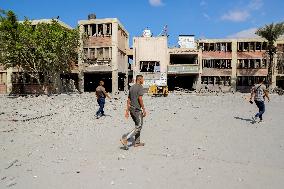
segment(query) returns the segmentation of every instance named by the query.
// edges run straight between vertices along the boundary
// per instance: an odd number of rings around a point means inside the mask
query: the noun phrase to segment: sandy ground
[[[125,107],[125,94],[120,95],[117,100],[107,101],[106,110],[107,116],[97,120],[94,115],[98,107],[93,94],[74,94],[49,97],[45,96],[24,98],[10,98],[6,96],[0,96],[0,188],[37,189],[58,189],[126,188],[131,187],[138,189],[179,188],[248,189],[265,189],[270,188],[279,189],[284,187],[284,97],[273,95],[270,103],[267,103],[267,111],[264,117],[266,123],[258,124],[252,124],[250,119],[256,110],[255,105],[250,105],[246,99],[248,95],[241,94],[217,96],[176,95],[172,94],[168,97],[153,98],[148,96],[144,98],[148,113],[142,132],[142,140],[146,142],[146,147],[131,148],[127,151],[120,149],[119,139],[123,134],[132,129],[133,125],[132,120],[125,120],[123,116]]]

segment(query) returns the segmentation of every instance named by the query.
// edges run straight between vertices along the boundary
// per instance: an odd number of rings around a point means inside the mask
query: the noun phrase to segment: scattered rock
[[[7,184],[7,187],[11,187],[17,184],[16,182],[11,182]]]
[[[9,169],[11,167],[16,163],[19,161],[17,159],[15,160],[12,162],[11,162],[9,166],[4,169]]]
[[[4,176],[6,177],[2,177],[1,180],[4,180],[8,177]]]
[[[125,156],[122,154],[120,154],[118,158],[118,160],[123,159],[125,159]]]

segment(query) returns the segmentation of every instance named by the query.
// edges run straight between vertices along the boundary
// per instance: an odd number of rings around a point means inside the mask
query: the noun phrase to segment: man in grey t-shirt
[[[135,137],[135,142],[134,147],[144,146],[145,144],[140,142],[140,135],[143,124],[143,119],[146,115],[146,113],[142,97],[144,93],[144,90],[142,85],[144,81],[143,76],[141,75],[137,75],[136,78],[136,84],[135,84],[130,88],[127,102],[127,106],[125,114],[125,116],[128,120],[129,114],[129,112],[135,124],[135,128],[121,139],[121,143],[123,144],[126,149],[128,149],[127,143],[130,138]]]
[[[265,102],[265,97],[270,101],[269,95],[265,85],[263,84],[263,80],[260,80],[259,83],[254,86],[251,90],[251,95],[250,102],[252,102],[252,98],[254,98],[255,103],[257,106],[259,110],[259,112],[252,118],[254,123],[255,122],[256,122],[258,118],[260,119],[259,122],[262,122],[263,120],[263,115],[265,111],[265,105],[264,100]]]

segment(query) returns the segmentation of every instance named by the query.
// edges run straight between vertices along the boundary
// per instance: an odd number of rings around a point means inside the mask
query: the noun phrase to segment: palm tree
[[[256,34],[261,37],[267,40],[268,42],[267,51],[268,57],[269,55],[268,72],[268,76],[267,76],[269,84],[270,86],[272,83],[272,76],[273,60],[274,56],[277,52],[277,48],[275,44],[275,43],[280,36],[284,34],[284,22],[280,22],[275,24],[273,23],[260,28],[256,31]]]

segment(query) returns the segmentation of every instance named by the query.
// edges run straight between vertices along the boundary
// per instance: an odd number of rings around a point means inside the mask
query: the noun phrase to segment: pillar
[[[91,25],[88,25],[88,35],[91,36],[92,36],[92,34]]]
[[[79,41],[79,50],[78,59],[79,73],[78,78],[79,76],[79,90],[80,92],[84,92],[84,73],[83,56],[83,52],[84,54],[83,47],[83,41],[84,27],[85,26],[81,25],[79,27],[80,40]]]
[[[13,68],[8,68],[7,71],[7,76],[6,74],[7,80],[6,78],[7,93],[11,93],[12,91],[12,86],[13,88],[12,84],[12,80]]]
[[[109,47],[109,58],[112,59],[112,47]]]
[[[235,92],[237,88],[237,57],[238,59],[237,54],[237,40],[233,40],[232,43],[232,62],[231,66],[232,68],[231,83],[232,91]]]
[[[276,84],[277,70],[276,68],[277,64],[277,55],[274,55],[273,59],[272,70],[272,82],[271,87],[272,89],[276,88]]]
[[[112,60],[111,64],[112,70],[112,92],[113,94],[117,94],[118,92],[118,24],[119,23],[115,22],[112,24],[113,30],[112,28],[113,33],[112,38]]]
[[[197,78],[196,85],[196,89],[200,87],[201,85],[201,80],[203,66],[202,68],[203,61],[201,60],[203,60],[202,57],[202,49],[199,49],[198,55],[198,59],[199,71]]]

